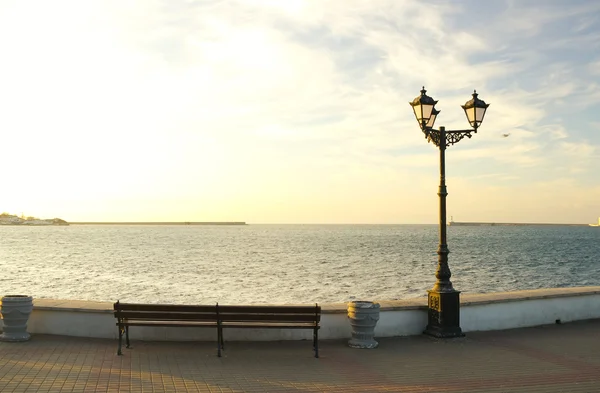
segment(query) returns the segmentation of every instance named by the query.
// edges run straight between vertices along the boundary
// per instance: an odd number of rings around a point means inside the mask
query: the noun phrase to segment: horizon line
[[[439,225],[439,223],[416,223],[412,222],[406,223],[367,223],[363,222],[347,223],[338,223],[334,222],[330,223],[308,222],[259,222],[231,221],[72,221],[66,221],[70,224],[75,225],[225,225],[239,226],[254,225]],[[474,222],[451,222],[454,224],[464,224],[477,226],[494,225],[563,225],[568,226],[591,225],[588,223],[567,223],[555,222],[551,223],[547,222]],[[450,221],[446,224],[451,227]]]

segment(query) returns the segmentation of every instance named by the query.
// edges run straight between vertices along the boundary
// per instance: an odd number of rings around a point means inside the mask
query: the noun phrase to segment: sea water
[[[423,297],[435,282],[439,228],[435,225],[263,225],[229,226],[72,225],[63,227],[0,226],[0,294],[24,294],[40,298],[161,303],[215,303],[228,304],[344,302],[352,300],[386,300]],[[555,287],[600,285],[600,228],[560,226],[449,226],[448,231],[449,260],[454,288],[465,293],[479,293]]]

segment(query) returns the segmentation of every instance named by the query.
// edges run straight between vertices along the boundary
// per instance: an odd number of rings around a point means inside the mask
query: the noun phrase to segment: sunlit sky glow
[[[475,88],[490,107],[480,132],[447,150],[448,215],[459,221],[589,223],[600,215],[600,1],[498,0],[489,1],[355,0],[138,0],[45,1],[3,0],[0,4],[0,125],[1,211],[74,221],[244,221],[251,223],[437,223],[438,210],[439,152],[423,138],[409,104],[424,84],[441,109],[436,125],[459,130],[468,127],[461,107]]]

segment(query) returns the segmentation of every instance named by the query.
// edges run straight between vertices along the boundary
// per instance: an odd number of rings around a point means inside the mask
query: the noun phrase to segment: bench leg
[[[130,347],[129,332],[129,326],[126,326],[126,348],[132,348]]]
[[[122,354],[122,338],[124,331],[123,327],[119,325],[118,329],[119,335],[118,348],[117,355],[121,356]]]
[[[222,339],[222,331],[220,327],[218,327],[217,332],[217,339],[218,353],[218,357],[221,357],[222,345],[223,340]]]
[[[314,329],[313,338],[313,347],[315,354],[315,358],[319,358],[318,345],[318,329]]]

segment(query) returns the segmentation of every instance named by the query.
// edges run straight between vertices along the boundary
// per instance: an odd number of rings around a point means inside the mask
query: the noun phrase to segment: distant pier
[[[450,221],[449,226],[588,226],[588,224],[573,224],[551,223],[506,223],[484,222],[458,222]]]
[[[69,222],[69,224],[74,225],[201,225],[208,226],[212,225],[215,226],[219,225],[223,226],[234,226],[247,225],[247,222],[230,221],[232,222]]]

